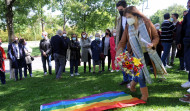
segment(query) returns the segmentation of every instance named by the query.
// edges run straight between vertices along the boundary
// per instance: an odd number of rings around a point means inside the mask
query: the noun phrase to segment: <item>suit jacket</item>
[[[116,42],[115,40],[116,49],[117,48],[120,40],[119,39],[121,35],[122,37],[121,33],[121,29],[122,31],[121,26],[121,16],[119,16],[117,20],[116,34],[116,39],[115,37]]]
[[[10,58],[12,62],[12,68],[20,68],[24,67],[24,66],[26,63],[25,59],[25,55],[24,46],[20,44],[18,44],[19,52],[17,51],[16,45],[13,43],[12,43],[8,51]],[[20,63],[19,64],[17,58],[18,52],[20,56],[20,60],[23,62]]]
[[[152,23],[149,19],[145,19],[147,20],[144,20],[144,22],[146,26],[148,32],[151,40],[153,44],[154,48],[156,48],[156,47],[159,42],[159,36],[157,32],[157,31]],[[118,51],[122,50],[123,51],[126,46],[127,43],[127,48],[128,52],[132,54],[132,51],[130,43],[128,42],[129,40],[128,25],[126,25],[126,27],[121,39],[121,41],[119,43],[117,50]]]

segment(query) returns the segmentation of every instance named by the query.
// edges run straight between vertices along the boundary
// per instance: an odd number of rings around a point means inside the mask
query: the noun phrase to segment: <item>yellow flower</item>
[[[142,63],[139,61],[142,59],[138,59],[134,57],[133,60],[135,66],[137,66]]]
[[[129,64],[128,60],[127,62],[125,62],[126,65],[130,65]]]
[[[139,73],[138,73],[134,76],[139,76],[141,74]]]

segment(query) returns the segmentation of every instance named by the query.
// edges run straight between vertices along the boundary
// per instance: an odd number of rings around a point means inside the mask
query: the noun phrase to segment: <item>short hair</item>
[[[116,4],[116,7],[122,6],[124,8],[128,7],[127,6],[127,4],[125,0],[121,0],[117,2],[119,3]]]
[[[170,19],[170,15],[171,14],[167,13],[165,15],[164,13],[164,18],[165,20]]]
[[[58,30],[57,33],[57,35],[60,35],[64,32],[62,30]]]
[[[179,16],[179,14],[175,13],[171,14],[174,15],[176,18],[177,20]]]
[[[184,13],[189,11],[187,10],[185,10]]]
[[[95,35],[96,38],[97,36],[100,37],[100,35],[101,34],[97,33]]]
[[[25,40],[26,39],[21,38],[19,41],[20,44],[24,44]]]
[[[45,35],[48,36],[48,34],[45,30],[44,32],[41,33]]]

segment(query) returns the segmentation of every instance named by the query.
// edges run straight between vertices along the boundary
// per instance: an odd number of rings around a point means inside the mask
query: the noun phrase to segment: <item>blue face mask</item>
[[[72,40],[75,41],[76,41],[76,37],[73,37]]]
[[[99,37],[95,37],[95,40],[100,40],[100,38]]]
[[[44,36],[42,35],[43,40],[44,38]]]
[[[170,21],[173,22],[175,20],[172,18],[170,18]]]

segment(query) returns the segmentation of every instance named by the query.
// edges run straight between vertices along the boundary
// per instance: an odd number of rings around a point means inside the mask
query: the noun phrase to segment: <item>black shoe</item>
[[[132,81],[123,81],[119,84],[122,85],[124,85],[130,83]]]
[[[95,72],[91,73],[94,74],[95,74]]]
[[[170,63],[170,66],[174,66],[174,63]]]

